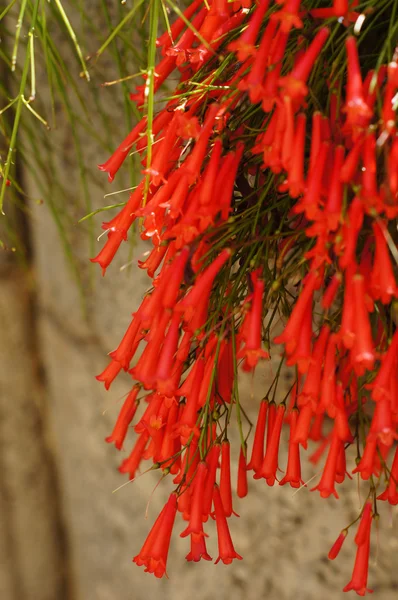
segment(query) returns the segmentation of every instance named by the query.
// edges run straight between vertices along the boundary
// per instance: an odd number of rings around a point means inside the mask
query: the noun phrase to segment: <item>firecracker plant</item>
[[[228,520],[234,514],[230,466],[230,428],[238,427],[240,443],[237,496],[246,496],[248,475],[274,485],[304,486],[300,464],[310,439],[319,445],[309,459],[321,469],[312,493],[338,498],[338,486],[347,478],[361,481],[363,505],[355,520],[340,533],[328,556],[334,560],[347,536],[357,552],[351,580],[343,589],[366,595],[371,536],[385,504],[398,505],[398,362],[397,295],[398,140],[397,129],[398,83],[398,1],[194,0],[183,13],[172,0],[153,0],[149,6],[150,34],[147,71],[130,96],[143,117],[101,167],[111,182],[130,153],[140,154],[143,178],[119,213],[103,226],[108,240],[94,260],[105,272],[134,223],[142,239],[151,244],[151,252],[140,265],[152,281],[125,334],[98,380],[108,389],[120,371],[130,372],[133,382],[108,442],[132,450],[119,469],[131,479],[149,468],[161,471],[172,492],[133,562],[159,577],[165,575],[172,530],[189,539],[187,561],[212,560],[206,548],[210,519],[215,519],[218,542],[218,560],[228,564],[241,557],[232,543]],[[260,361],[270,361],[271,355],[281,362],[260,403],[252,441],[251,426],[238,392],[239,370],[253,372]],[[283,367],[294,373],[294,385],[287,395],[277,390]],[[283,424],[290,429],[286,464],[278,458]],[[162,14],[171,17],[159,38]]]

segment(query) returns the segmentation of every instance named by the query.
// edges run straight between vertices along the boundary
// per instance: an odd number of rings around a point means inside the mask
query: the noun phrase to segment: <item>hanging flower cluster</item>
[[[149,240],[153,249],[140,265],[153,282],[104,371],[96,378],[108,388],[121,370],[129,372],[135,382],[122,407],[112,434],[106,439],[121,450],[130,429],[136,434],[134,446],[119,468],[132,479],[148,464],[173,480],[174,489],[134,561],[159,578],[166,573],[167,556],[177,511],[186,523],[179,535],[190,538],[189,561],[211,560],[206,548],[208,520],[215,518],[219,551],[218,559],[227,564],[242,557],[235,551],[227,523],[233,513],[229,431],[235,413],[240,437],[237,496],[246,496],[248,472],[272,485],[303,486],[300,461],[309,439],[319,444],[309,460],[323,467],[315,490],[323,498],[338,497],[338,485],[354,473],[368,487],[354,540],[358,552],[351,581],[344,589],[366,594],[371,530],[381,501],[398,505],[398,288],[397,283],[398,153],[397,115],[398,79],[397,31],[393,0],[372,1],[340,0],[325,2],[290,0],[194,0],[157,41],[160,61],[130,97],[145,115],[101,168],[112,180],[132,150],[141,156],[143,179],[118,215],[103,225],[108,240],[96,258],[104,273],[136,220],[143,240]],[[247,452],[250,423],[238,396],[238,368],[251,372],[272,354],[281,358],[277,374],[260,404],[251,452]],[[180,80],[153,119],[147,104],[171,74]],[[293,369],[296,383],[285,398],[277,393],[282,364]],[[279,446],[284,423],[290,428],[287,465],[279,463]],[[328,556],[335,559],[353,523],[341,533]],[[348,465],[350,448],[357,459]]]

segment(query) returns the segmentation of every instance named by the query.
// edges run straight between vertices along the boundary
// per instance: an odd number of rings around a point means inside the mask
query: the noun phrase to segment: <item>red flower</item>
[[[145,566],[145,572],[153,573],[158,579],[164,575],[168,576],[166,572],[167,559],[173,526],[177,509],[177,495],[172,492],[168,501],[151,530],[140,552],[133,560],[138,566]]]
[[[389,476],[388,483],[386,490],[380,495],[378,497],[379,500],[385,500],[389,502],[389,504],[394,505],[394,506],[398,504],[398,446],[395,451],[394,458]]]
[[[238,467],[237,490],[237,494],[240,499],[246,496],[248,492],[247,469],[246,459],[243,447],[241,445],[240,451]],[[247,452],[247,448],[245,443],[245,452]]]
[[[150,436],[148,431],[144,431],[136,440],[135,444],[128,458],[123,460],[119,468],[120,473],[128,473],[130,480],[134,479],[136,472],[139,467],[140,463],[143,458],[144,451]]]
[[[239,61],[243,61],[256,52],[255,47],[255,43],[266,12],[267,12],[270,2],[270,0],[259,0],[257,7],[252,15],[247,27],[238,39],[229,44],[228,49],[236,52]]]
[[[203,503],[203,513],[202,517],[203,521],[207,521],[209,515],[211,511],[214,489],[215,482],[221,448],[220,444],[214,444],[211,448],[207,456],[206,462],[208,466],[208,473],[205,485]]]
[[[384,304],[390,304],[392,297],[398,297],[398,286],[397,288],[394,272],[392,266],[386,239],[386,227],[385,223],[381,223],[374,222],[372,226],[376,242],[376,248],[373,268],[371,276],[371,290],[373,299],[380,300]]]
[[[122,448],[124,440],[126,436],[128,428],[134,417],[138,407],[137,396],[140,389],[140,385],[135,385],[130,392],[127,397],[120,412],[111,435],[106,438],[106,442],[111,443],[115,443],[115,447],[119,450]]]
[[[367,583],[369,562],[370,542],[368,542],[358,546],[354,568],[351,581],[342,589],[345,592],[353,590],[360,596],[364,596],[368,593],[372,593],[374,591],[366,587]]]
[[[262,301],[264,290],[264,281],[258,278],[259,271],[256,271],[251,274],[251,280],[253,288],[253,293],[251,296],[251,303],[250,310],[245,319],[245,346],[237,353],[237,358],[244,358],[243,370],[249,371],[255,368],[258,362],[259,358],[269,358],[269,354],[265,351],[261,349],[262,306]]]
[[[354,568],[351,581],[344,587],[343,591],[355,590],[358,595],[363,596],[368,592],[372,594],[372,590],[366,588],[367,584],[369,560],[371,524],[372,520],[371,503],[369,500],[366,504],[362,514],[355,541],[358,547]]]
[[[338,555],[346,538],[348,533],[348,529],[343,529],[345,530],[342,530],[332,547],[328,554],[328,558],[333,561]]]
[[[358,274],[353,277],[352,281],[354,300],[355,338],[354,345],[351,351],[352,358],[354,365],[354,369],[357,365],[361,368],[372,369],[374,364],[375,358],[372,336],[368,313],[365,302],[365,282],[363,276]]]
[[[122,368],[122,366],[119,362],[112,360],[107,366],[102,373],[96,376],[96,379],[101,382],[104,382],[105,388],[108,390],[110,386]]]
[[[333,433],[328,455],[319,484],[310,490],[313,491],[318,490],[322,498],[326,498],[333,494],[338,499],[338,495],[335,489],[335,482],[337,467],[337,463],[342,443],[336,433]]]
[[[221,443],[221,460],[220,483],[219,488],[223,506],[224,513],[226,517],[230,517],[233,513],[232,500],[231,474],[230,471],[230,442],[226,440]]]
[[[309,304],[312,306],[313,293],[318,285],[318,274],[312,270],[304,281],[303,288],[295,304],[287,324],[282,334],[273,339],[276,344],[285,343],[286,351],[289,355],[294,351],[297,345],[304,316]]]
[[[191,551],[187,554],[186,559],[188,561],[192,561],[197,562],[203,559],[208,561],[212,561],[212,557],[207,553],[205,537],[204,536],[205,534],[198,536],[194,534],[191,534]],[[203,524],[201,524],[202,532],[203,530]]]
[[[213,499],[215,511],[215,517],[217,529],[219,555],[215,562],[216,565],[221,559],[224,564],[231,564],[234,559],[242,560],[242,557],[238,554],[236,552],[233,545],[229,529],[221,498],[220,491],[217,485],[214,485]]]
[[[273,486],[275,482],[277,469],[278,469],[278,455],[281,431],[286,408],[284,404],[281,404],[277,406],[275,421],[271,431],[269,441],[267,438],[267,444],[265,456],[260,470],[258,473],[259,476],[266,479],[268,485]]]
[[[300,104],[308,92],[306,83],[315,62],[318,59],[322,49],[330,33],[328,28],[324,27],[319,30],[305,53],[299,57],[292,71],[287,76],[283,77],[279,80],[282,96],[286,94]]]
[[[372,113],[365,101],[358,54],[355,37],[349,36],[346,41],[346,47],[348,63],[347,72],[347,84],[345,109],[347,116],[347,125],[353,128],[361,127],[362,128],[366,127],[372,115]]]
[[[260,405],[255,432],[252,450],[251,459],[247,466],[247,470],[252,470],[256,473],[260,470],[264,457],[264,446],[266,422],[268,408],[269,404],[267,400],[263,399],[260,404]]]
[[[102,171],[108,172],[108,178],[109,182],[112,182],[116,174],[130,151],[132,147],[146,127],[147,121],[146,116],[137,124],[119,146],[112,156],[104,163],[97,167]]]
[[[193,488],[191,506],[190,518],[188,527],[180,534],[180,537],[186,537],[189,535],[196,539],[202,536],[207,536],[203,530],[202,518],[203,510],[203,503],[204,495],[203,497],[205,482],[208,471],[207,464],[204,462],[200,462],[192,484]]]
[[[288,456],[288,462],[285,476],[283,478],[279,483],[279,485],[284,485],[289,482],[292,488],[298,488],[304,483],[301,478],[300,452],[299,445],[295,440],[295,434],[298,417],[298,409],[293,409],[290,416],[290,432]]]

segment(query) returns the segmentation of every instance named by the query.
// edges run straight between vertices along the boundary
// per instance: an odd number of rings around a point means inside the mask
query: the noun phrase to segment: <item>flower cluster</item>
[[[191,539],[187,560],[209,560],[204,525],[210,517],[216,520],[220,560],[227,564],[240,557],[233,547],[227,520],[233,512],[228,431],[235,411],[241,443],[236,494],[246,496],[248,472],[270,485],[302,486],[300,455],[310,440],[319,444],[309,461],[325,461],[316,489],[323,498],[339,495],[336,486],[354,473],[369,486],[355,539],[357,557],[351,582],[343,589],[366,593],[371,526],[381,500],[398,505],[398,397],[397,258],[398,178],[398,57],[391,37],[394,1],[368,2],[364,13],[358,1],[304,2],[297,0],[195,0],[157,41],[161,61],[130,97],[145,114],[101,169],[113,179],[132,149],[141,156],[143,179],[118,215],[103,225],[108,241],[94,260],[105,272],[135,220],[139,221],[141,239],[150,241],[153,249],[139,267],[145,269],[153,282],[104,371],[97,377],[108,388],[121,370],[129,372],[135,382],[124,403],[109,441],[121,450],[134,418],[135,445],[119,469],[133,479],[145,460],[172,478],[175,488],[134,561],[159,578],[165,573],[170,539],[177,510],[188,525],[180,535]],[[238,368],[252,372],[273,353],[282,356],[277,374],[260,404],[250,459],[246,450],[250,424],[238,395]],[[149,88],[156,94],[171,73],[180,80],[154,118],[146,111]],[[282,365],[294,369],[295,385],[286,397],[278,398],[277,387]],[[279,464],[279,448],[284,422],[290,427],[287,465]],[[335,559],[351,525],[341,533],[328,556]],[[356,464],[347,466],[347,450],[356,449]]]

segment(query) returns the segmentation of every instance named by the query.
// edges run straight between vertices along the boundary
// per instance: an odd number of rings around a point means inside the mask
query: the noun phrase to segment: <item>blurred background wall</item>
[[[125,246],[103,280],[97,268],[89,264],[89,225],[76,223],[87,211],[82,188],[74,134],[79,138],[87,171],[86,191],[94,209],[110,202],[103,195],[132,184],[126,171],[111,187],[95,165],[109,157],[89,130],[74,131],[64,107],[57,104],[56,123],[36,157],[48,168],[45,194],[35,168],[21,170],[26,195],[22,198],[28,210],[20,211],[15,224],[28,249],[24,266],[10,249],[0,253],[0,531],[0,600],[186,600],[240,600],[305,600],[345,598],[341,588],[350,580],[355,552],[351,534],[336,562],[327,561],[327,551],[343,526],[356,517],[359,504],[355,486],[348,482],[339,487],[340,501],[323,499],[305,489],[295,493],[289,488],[268,488],[264,481],[252,482],[248,498],[235,502],[235,510],[242,516],[230,519],[236,549],[245,559],[230,566],[186,563],[187,543],[178,537],[182,523],[176,524],[168,568],[170,579],[156,580],[131,563],[170,491],[169,484],[160,485],[151,497],[159,476],[151,472],[112,494],[126,480],[116,470],[123,457],[103,440],[111,431],[123,395],[129,387],[129,377],[119,377],[107,394],[94,378],[105,367],[108,352],[116,347],[147,284],[146,274],[137,268],[136,261],[146,249],[143,243]],[[98,87],[105,75],[94,70],[92,83],[79,83],[90,127],[115,146],[126,132],[122,96]],[[384,511],[369,577],[377,600],[396,600],[398,592],[397,514]],[[94,1],[88,7],[91,26],[80,19],[75,2],[66,2],[74,27],[84,41],[85,55],[98,49],[97,39],[90,36],[91,27],[108,32],[106,19]],[[258,371],[255,384],[247,381],[242,391],[253,419],[271,374],[269,365]],[[116,79],[115,62],[108,58],[103,65],[108,79]],[[100,234],[104,213],[91,220],[94,237]],[[37,82],[44,100],[49,95],[48,82],[44,76]],[[72,53],[57,30],[53,33],[67,57]],[[73,255],[73,267],[65,252],[65,235]],[[210,553],[216,559],[217,551],[213,535],[209,543]],[[108,118],[97,118],[99,101]],[[106,2],[112,18],[116,18],[114,3]],[[71,72],[76,76],[76,65],[70,58]],[[54,218],[54,204],[63,224]],[[126,192],[111,199],[126,200]],[[26,131],[21,138],[29,150]],[[101,241],[95,243],[95,253],[101,248]],[[144,514],[151,496],[147,520]],[[133,258],[132,266],[120,270]]]

